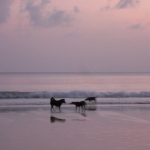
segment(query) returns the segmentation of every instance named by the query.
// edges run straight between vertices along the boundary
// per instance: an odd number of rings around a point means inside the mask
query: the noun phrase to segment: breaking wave
[[[48,98],[52,97],[59,98],[82,98],[91,97],[108,98],[140,98],[146,98],[150,97],[150,92],[98,92],[90,91],[92,92],[86,91],[78,91],[60,92],[50,92],[46,91],[36,92],[20,92],[12,91],[6,92],[2,91],[1,93],[0,91],[0,99],[14,99],[23,98],[27,99],[34,98],[36,99],[41,98]]]

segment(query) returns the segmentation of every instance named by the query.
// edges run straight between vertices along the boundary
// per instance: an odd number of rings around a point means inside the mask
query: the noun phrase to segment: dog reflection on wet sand
[[[79,114],[85,117],[86,117],[86,111],[83,111],[79,112]]]
[[[86,108],[86,110],[91,111],[96,111],[97,108],[96,105],[87,105]]]
[[[65,119],[61,119],[53,116],[50,116],[50,119],[51,123],[58,122],[65,122]]]

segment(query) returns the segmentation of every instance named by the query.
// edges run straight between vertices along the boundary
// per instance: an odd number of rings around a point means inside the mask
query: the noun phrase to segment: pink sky
[[[117,72],[150,72],[150,66],[149,68],[150,60],[149,58],[150,54],[150,8],[149,10],[150,0],[100,0],[102,1],[96,0],[94,1],[90,0],[42,0],[6,0],[0,2],[0,68],[1,72],[47,72]]]

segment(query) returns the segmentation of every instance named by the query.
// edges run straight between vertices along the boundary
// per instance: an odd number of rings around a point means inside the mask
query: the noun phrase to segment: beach
[[[43,149],[46,150],[52,149],[55,150],[63,149],[68,150],[78,150],[76,149],[85,150],[127,150],[142,150],[140,149],[148,150],[150,147],[149,139],[150,141],[150,105],[131,104],[107,105],[88,104],[86,112],[79,111],[75,112],[75,107],[71,105],[62,105],[60,113],[56,108],[55,112],[51,112],[49,105],[27,106],[29,105],[17,106],[1,106],[0,109],[1,114],[0,117],[0,145],[1,149],[6,150],[34,150],[32,149],[39,150]]]

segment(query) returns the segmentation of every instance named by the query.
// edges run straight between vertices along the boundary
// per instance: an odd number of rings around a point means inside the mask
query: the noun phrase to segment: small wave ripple
[[[11,91],[7,92],[4,91],[0,92],[0,99],[12,99],[23,98],[27,99],[34,98],[36,99],[41,98],[48,98],[52,97],[59,98],[84,98],[92,96],[92,97],[107,98],[130,98],[128,97],[138,98],[142,97],[145,98],[149,98],[150,96],[150,92],[97,92],[91,91],[93,92],[85,91],[76,91],[62,92],[56,91],[58,92],[50,92],[46,91],[34,92],[23,92]]]

